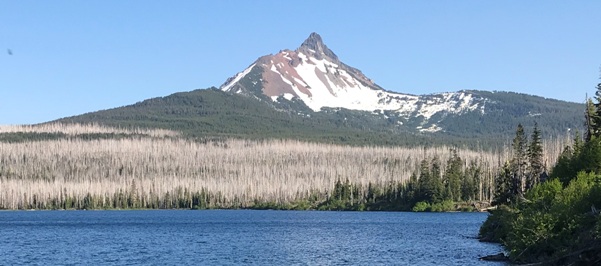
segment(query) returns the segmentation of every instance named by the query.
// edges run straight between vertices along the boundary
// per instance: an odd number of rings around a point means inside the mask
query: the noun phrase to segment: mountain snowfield
[[[465,91],[425,95],[420,96],[387,91],[380,87],[364,75],[360,71],[341,62],[338,58],[323,42],[319,34],[313,33],[296,51],[284,50],[274,55],[268,55],[260,58],[243,71],[226,81],[220,89],[227,92],[243,94],[253,94],[253,90],[247,84],[262,85],[259,92],[275,101],[287,101],[297,97],[307,106],[315,112],[322,111],[323,107],[375,112],[389,111],[397,116],[407,119],[421,119],[421,123],[416,128],[421,131],[436,132],[444,129],[435,124],[440,121],[430,121],[435,114],[442,114],[437,118],[443,118],[449,114],[459,114],[472,111],[485,112],[486,99]],[[251,75],[254,71],[261,75]]]

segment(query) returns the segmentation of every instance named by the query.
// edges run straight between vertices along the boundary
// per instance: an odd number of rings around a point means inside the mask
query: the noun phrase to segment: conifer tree
[[[528,149],[528,155],[530,170],[529,168],[528,175],[529,179],[526,185],[527,189],[531,188],[539,182],[539,176],[543,173],[544,169],[543,155],[543,151],[540,131],[536,122],[535,121],[533,132],[531,136],[531,140]]]
[[[493,205],[506,204],[512,200],[513,196],[513,192],[515,189],[513,186],[514,181],[514,177],[511,171],[511,166],[509,162],[505,162],[505,163],[496,176],[495,181],[495,189],[494,194]]]
[[[419,197],[419,183],[418,174],[415,172],[413,172],[410,177],[409,183],[407,185],[407,197],[409,202],[418,202],[417,198]]]
[[[523,194],[525,189],[526,182],[526,173],[528,161],[527,158],[527,141],[525,133],[522,125],[518,124],[515,137],[513,140],[513,156],[511,164],[512,171],[514,178],[513,182],[516,190],[513,192],[516,194]]]
[[[464,201],[468,201],[476,199],[477,195],[479,194],[479,190],[478,183],[481,178],[482,171],[479,164],[475,161],[471,161],[469,166],[466,170],[463,178],[461,190],[462,192],[462,198]]]
[[[598,83],[596,87],[595,97],[596,103],[594,103],[594,107],[595,111],[590,113],[594,113],[591,118],[591,123],[590,127],[592,132],[591,136],[598,136],[601,132],[601,83]],[[589,112],[589,108],[588,103],[587,104],[587,110],[585,111]]]
[[[458,155],[456,149],[452,150],[452,155],[447,162],[447,167],[445,172],[446,198],[456,201],[459,201],[461,198],[461,178],[463,174],[462,171],[462,164],[463,164],[461,159]]]
[[[585,142],[589,142],[593,135],[595,135],[595,136],[599,134],[598,129],[599,121],[600,123],[599,119],[595,105],[590,98],[587,98],[586,104],[585,115]]]
[[[579,156],[580,152],[581,152],[583,147],[584,147],[584,143],[583,142],[579,131],[577,130],[576,130],[573,141],[573,147],[571,150],[571,151],[575,157]],[[588,142],[591,140],[592,136],[590,138],[585,141]]]
[[[443,185],[441,177],[442,170],[441,169],[441,164],[440,160],[438,156],[434,156],[431,163],[431,169],[430,173],[432,186],[433,187],[432,198],[432,202],[439,202],[443,200],[444,199],[443,192]]]
[[[551,172],[551,178],[558,178],[565,185],[567,185],[570,179],[575,173],[573,166],[574,157],[574,152],[571,146],[566,146],[564,148]]]
[[[431,201],[432,192],[430,172],[428,161],[424,159],[424,160],[421,161],[420,166],[420,172],[418,182],[418,188],[416,194],[416,201],[425,201],[423,200]]]

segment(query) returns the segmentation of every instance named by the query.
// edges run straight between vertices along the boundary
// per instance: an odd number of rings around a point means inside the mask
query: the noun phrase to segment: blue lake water
[[[394,212],[342,212],[219,210],[194,211],[160,210],[139,211],[0,211],[0,265],[30,264],[45,265],[208,265],[457,265],[503,265],[498,263],[478,261],[478,257],[501,252],[502,248],[497,245],[478,242],[475,237],[481,224],[487,217],[487,213],[416,213]]]

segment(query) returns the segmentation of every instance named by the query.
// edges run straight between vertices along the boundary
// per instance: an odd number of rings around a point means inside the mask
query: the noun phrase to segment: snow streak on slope
[[[255,65],[255,63],[254,63],[242,72],[238,73],[233,79],[226,81],[227,85],[223,86],[222,87],[221,89],[225,91],[229,91],[231,87],[235,84],[240,81],[240,79],[247,75],[252,69]]]

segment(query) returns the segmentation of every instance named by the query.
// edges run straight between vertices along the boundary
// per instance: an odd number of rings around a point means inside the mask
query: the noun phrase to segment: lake
[[[480,243],[475,237],[481,224],[487,218],[488,213],[420,213],[398,212],[335,212],[301,211],[208,210],[204,211],[159,210],[143,210],[139,211],[0,211],[0,265],[28,264],[49,265],[130,265],[134,264],[153,265],[392,265],[504,265],[499,263],[478,261],[479,256],[494,254],[503,251],[499,245]]]

